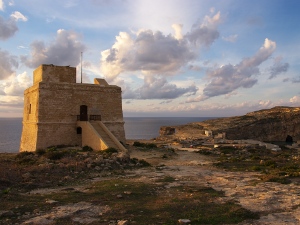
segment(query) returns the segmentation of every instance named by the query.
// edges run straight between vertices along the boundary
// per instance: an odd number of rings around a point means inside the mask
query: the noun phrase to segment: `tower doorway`
[[[80,108],[80,121],[88,121],[88,119],[87,106],[85,105],[81,105]]]

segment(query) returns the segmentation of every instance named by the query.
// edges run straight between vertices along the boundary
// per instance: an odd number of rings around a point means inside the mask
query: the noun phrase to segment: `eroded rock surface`
[[[271,109],[262,110],[249,113],[243,116],[230,117],[226,118],[222,118],[187,124],[188,125],[172,126],[177,131],[173,134],[173,138],[201,138],[205,137],[204,130],[211,130],[214,135],[225,132],[227,139],[235,140],[248,139],[253,139],[263,141],[285,141],[288,136],[294,141],[300,141],[300,107],[275,107]],[[160,138],[164,138],[166,136],[164,130],[167,128],[163,127],[161,129],[161,134]]]

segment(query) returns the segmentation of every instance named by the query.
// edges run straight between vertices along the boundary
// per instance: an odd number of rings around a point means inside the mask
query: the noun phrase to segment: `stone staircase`
[[[108,147],[113,147],[111,148],[119,149],[119,148],[113,139],[108,135],[107,131],[104,130],[100,124],[102,122],[90,122],[90,123],[97,132],[101,137],[101,138],[105,143]]]

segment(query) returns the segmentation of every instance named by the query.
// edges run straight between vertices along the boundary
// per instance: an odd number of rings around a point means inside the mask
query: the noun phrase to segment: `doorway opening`
[[[85,105],[81,105],[80,108],[80,121],[88,121],[88,107]]]

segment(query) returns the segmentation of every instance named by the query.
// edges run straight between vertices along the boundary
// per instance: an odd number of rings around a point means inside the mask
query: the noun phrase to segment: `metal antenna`
[[[81,54],[81,58],[80,56],[81,60],[81,84],[82,82],[82,51]]]

